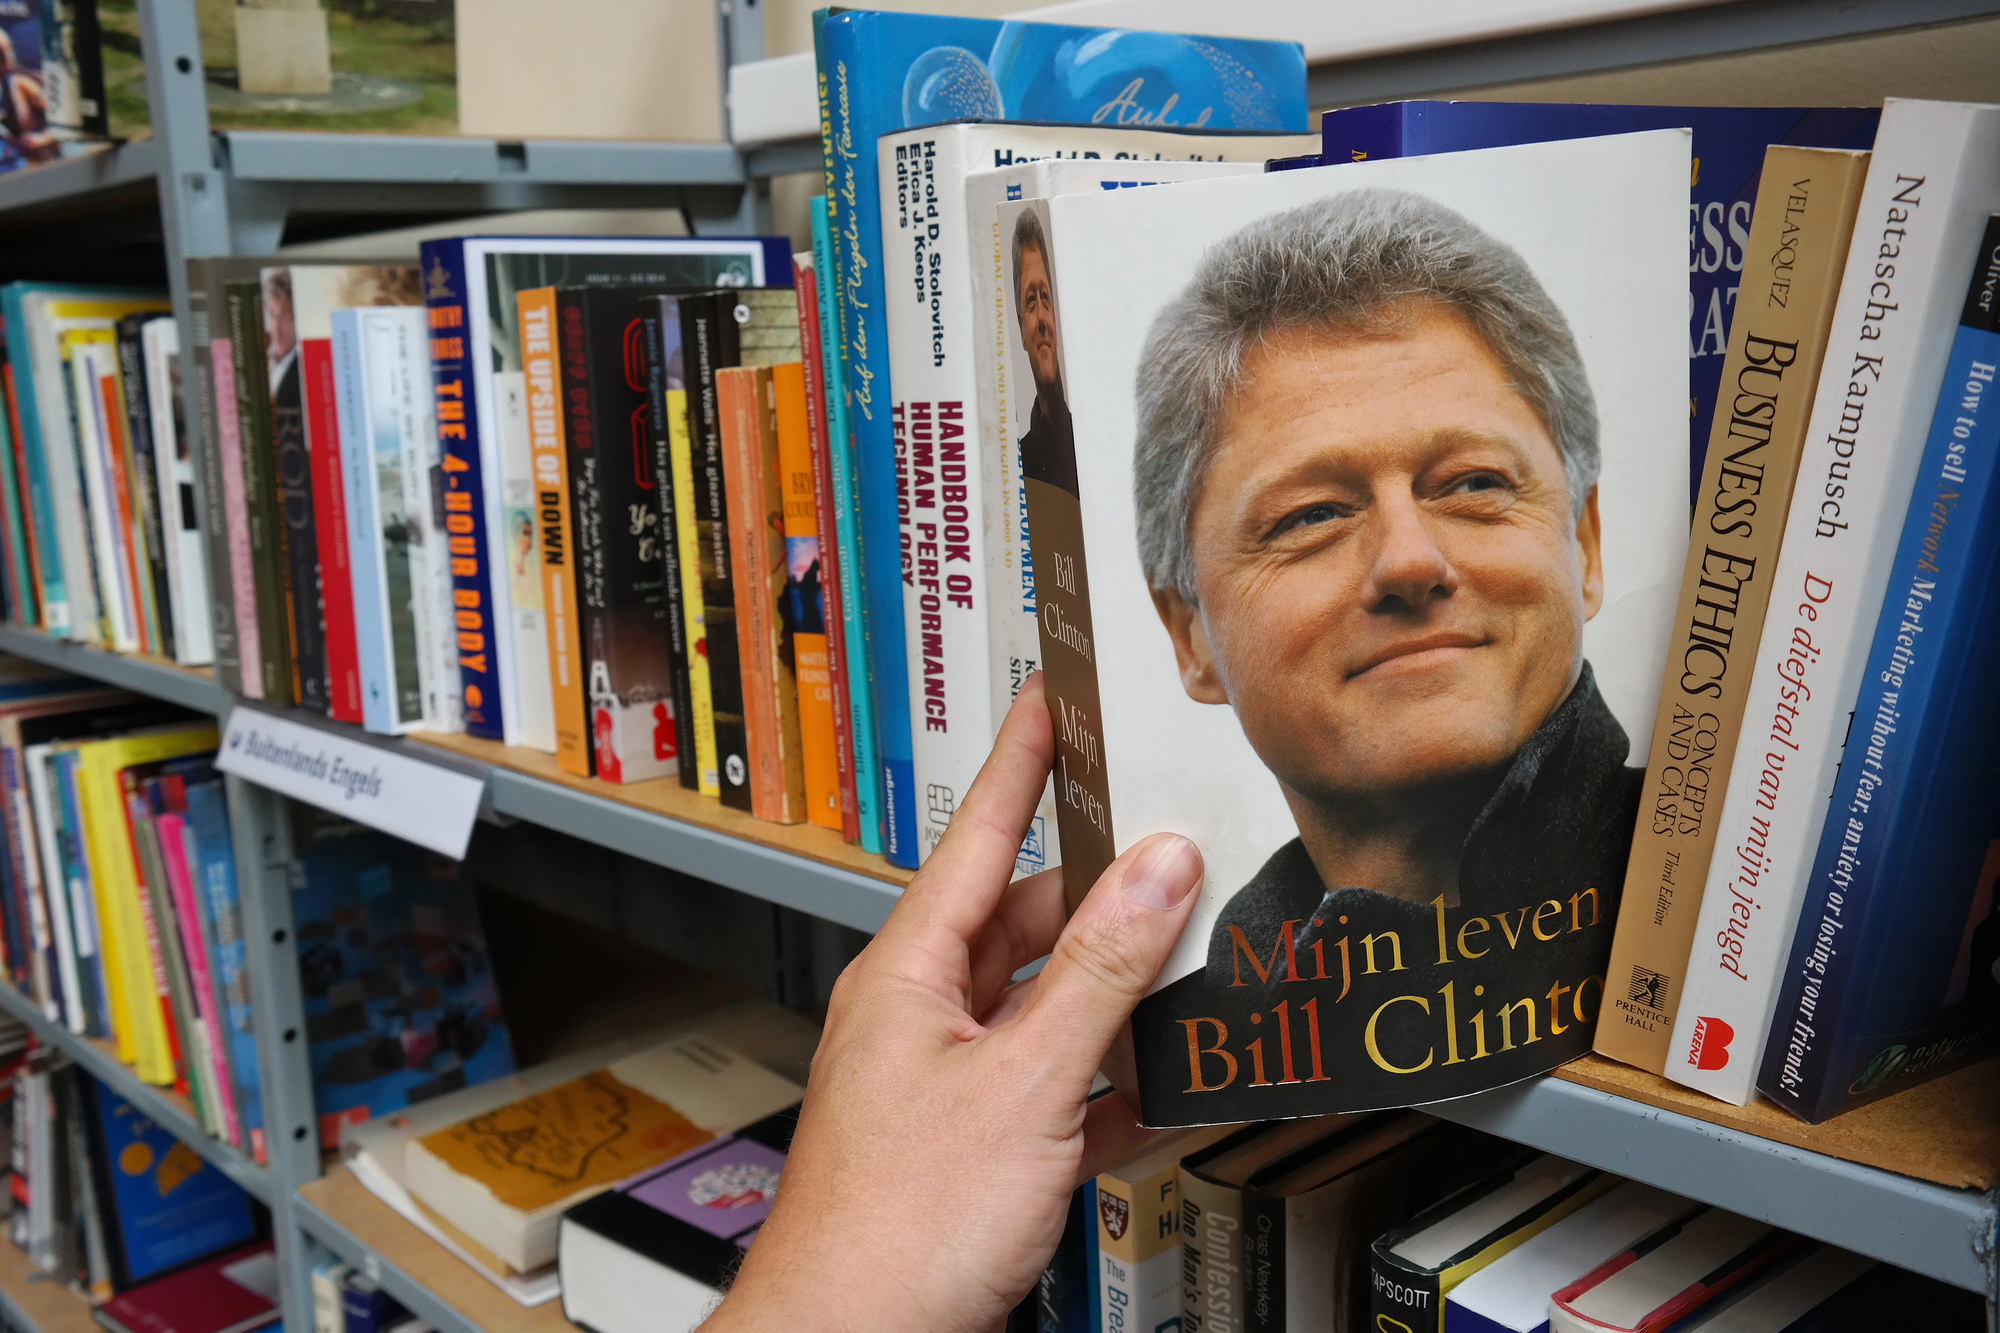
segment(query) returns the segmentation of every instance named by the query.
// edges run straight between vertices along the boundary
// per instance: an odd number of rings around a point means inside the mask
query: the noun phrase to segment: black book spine
[[[592,357],[587,290],[580,288],[559,288],[556,294],[557,399],[563,419],[563,434],[571,498],[571,555],[581,656],[576,668],[584,674],[587,701],[590,696],[589,674],[593,643],[600,639],[608,602],[600,451],[596,446],[589,387]],[[594,774],[605,777],[606,748],[596,735],[594,709],[587,710]]]
[[[627,291],[585,288],[580,294],[582,322],[588,334],[580,365],[573,354],[572,307],[557,306],[564,381],[580,368],[588,386],[589,420],[580,441],[574,421],[568,421],[572,479],[588,474],[590,494],[573,489],[572,508],[592,533],[591,545],[578,542],[592,592],[578,597],[585,614],[580,627],[597,776],[611,782],[630,782],[675,775],[678,758],[672,663],[668,639],[665,569],[647,391],[648,339],[658,341],[658,301]]]
[[[721,800],[726,805],[748,811],[752,804],[744,697],[733,585],[734,570],[728,535],[728,508],[715,372],[737,364],[738,352],[733,297],[725,293],[683,298],[682,309],[694,467],[696,524],[702,569],[704,628],[708,659]]]
[[[236,629],[234,593],[228,533],[229,522],[224,499],[221,453],[213,374],[212,325],[218,313],[209,289],[211,275],[205,261],[188,261],[188,325],[183,334],[186,375],[194,400],[192,447],[197,453],[201,524],[209,585],[214,668],[218,682],[230,695],[242,693],[242,673]]]
[[[262,287],[266,335],[266,384],[269,397],[269,441],[275,512],[283,557],[281,565],[290,643],[293,697],[299,705],[325,714],[330,702],[323,607],[312,482],[303,403],[303,370],[295,330],[289,269],[278,269]],[[273,345],[268,336],[274,329],[284,341]]]
[[[679,753],[678,774],[681,787],[698,791],[699,773],[695,756],[694,715],[680,555],[677,499],[674,491],[671,441],[674,413],[687,414],[679,297],[667,296],[650,303],[651,330],[647,342],[647,407],[656,507],[659,516],[664,599]]]
[[[145,545],[146,568],[160,640],[155,649],[168,657],[175,656],[172,611],[164,544],[164,527],[159,503],[158,466],[150,406],[150,388],[143,355],[142,330],[156,315],[142,314],[124,317],[117,326],[118,347],[134,487],[133,506]]]
[[[1244,1333],[1283,1333],[1286,1327],[1286,1201],[1256,1189],[1245,1188],[1242,1195],[1243,1227],[1240,1235],[1244,1321]]]
[[[275,509],[276,493],[271,477],[270,410],[258,283],[231,283],[225,290],[235,384],[246,515],[258,629],[259,659],[265,702],[286,706],[296,699],[292,683],[282,524]]]

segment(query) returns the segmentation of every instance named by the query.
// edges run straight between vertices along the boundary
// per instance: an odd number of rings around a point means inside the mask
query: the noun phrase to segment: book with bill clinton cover
[[[1058,818],[1073,904],[1119,851],[1157,830],[1185,834],[1202,849],[1207,873],[1193,919],[1107,1071],[1150,1125],[1184,1125],[1400,1106],[1455,1097],[1546,1071],[1590,1049],[1687,538],[1681,478],[1688,134],[1675,130],[1176,185],[1171,210],[1142,189],[1001,205],[1012,318],[1020,325],[1038,400],[1021,443],[1049,706],[1056,726]]]

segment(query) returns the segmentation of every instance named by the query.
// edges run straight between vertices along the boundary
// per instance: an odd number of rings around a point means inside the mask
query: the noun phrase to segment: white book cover
[[[1075,901],[1116,854],[1152,832],[1175,831],[1198,844],[1207,873],[1192,919],[1112,1063],[1148,1125],[1198,1124],[1412,1105],[1466,1094],[1546,1071],[1589,1050],[1688,538],[1685,493],[1687,132],[1668,130],[1002,204],[1010,287],[1029,311],[1036,410],[1022,444],[1068,890]]]
[[[42,744],[27,747],[22,755],[41,865],[48,870],[47,894],[58,942],[58,973],[64,991],[63,1020],[71,1032],[81,1036],[88,1031],[89,1016],[81,994],[79,969],[94,967],[97,951],[87,890],[80,881],[65,877],[58,842],[55,790],[50,765],[52,745]]]
[[[517,644],[513,593],[506,539],[506,443],[501,423],[506,400],[526,401],[515,295],[522,290],[553,285],[688,286],[763,286],[778,275],[765,275],[766,244],[756,237],[694,238],[529,237],[469,237],[462,242],[466,290],[467,349],[477,422],[490,606],[510,608],[510,615],[492,617],[494,658],[497,663],[504,741],[511,745],[527,744],[520,703],[523,657],[539,660],[546,677],[546,617],[539,618],[540,642]],[[549,703],[548,751],[553,751],[553,704]]]
[[[195,493],[196,483],[189,436],[183,415],[181,346],[176,322],[171,319],[149,320],[142,328],[142,352],[146,367],[147,403],[154,439],[156,485],[172,615],[175,659],[184,666],[209,666],[214,660],[212,609],[204,538],[198,526]]]
[[[1056,157],[1097,159],[1122,165],[1154,159],[1262,161],[1311,149],[1318,141],[1311,135],[1261,135],[1003,123],[952,123],[883,135],[878,142],[892,419],[901,422],[897,437],[903,496],[904,601],[920,861],[933,850],[991,747],[999,725],[987,579],[995,505],[1001,501],[983,476],[978,445],[979,355],[990,282],[990,202],[975,212],[967,186],[971,174]]]
[[[402,413],[402,373],[396,359],[407,342],[411,316],[423,314],[416,308],[351,308],[332,311],[330,325],[358,663],[365,729],[379,734],[400,735],[424,725],[424,694],[412,568],[412,525],[404,509]]]
[[[87,542],[107,646],[119,652],[136,652],[140,646],[137,599],[128,562],[132,532],[124,523],[118,499],[120,459],[112,435],[118,427],[107,410],[102,382],[108,375],[116,384],[116,348],[111,336],[95,331],[77,331],[62,336],[77,454],[77,471],[82,483]]]
[[[1020,443],[1034,402],[1033,383],[1017,308],[1005,277],[1011,259],[1009,243],[1000,233],[994,211],[1001,202],[1263,172],[1263,160],[1211,161],[1102,157],[1041,159],[973,173],[967,180],[967,212],[974,221],[975,271],[979,284],[974,354],[978,393],[979,480],[986,498],[982,505],[990,693],[996,730],[1026,679],[1040,668],[1041,651],[1027,519],[1026,494],[1020,468]],[[1062,861],[1052,778],[1017,857],[1016,876],[1031,874]],[[1313,136],[1256,136],[1268,151],[1315,152]]]
[[[2000,207],[2000,107],[1890,99],[1878,128],[1772,588],[1774,592],[1716,836],[1718,853],[1708,874],[1666,1070],[1668,1078],[1738,1105],[1750,1100],[1879,613],[1984,225]]]
[[[465,731],[463,679],[459,669],[453,623],[454,601],[441,481],[443,457],[429,375],[426,314],[422,309],[399,309],[375,323],[381,357],[392,370],[385,408],[395,413],[395,434],[400,447],[401,508],[407,533],[412,613],[417,639],[417,664],[422,694],[423,729],[448,735]]]

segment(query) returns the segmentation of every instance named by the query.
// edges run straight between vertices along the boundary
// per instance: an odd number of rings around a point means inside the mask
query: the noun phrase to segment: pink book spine
[[[255,588],[247,523],[248,517],[242,467],[242,450],[233,362],[233,348],[231,339],[215,339],[211,342],[215,413],[222,468],[232,585],[243,695],[257,699],[263,698],[262,658],[256,613]]]
[[[233,1091],[224,1055],[224,1036],[215,998],[217,993],[195,914],[199,909],[185,852],[182,817],[175,814],[161,814],[156,821],[174,911],[208,1043],[228,1142],[242,1145]]]

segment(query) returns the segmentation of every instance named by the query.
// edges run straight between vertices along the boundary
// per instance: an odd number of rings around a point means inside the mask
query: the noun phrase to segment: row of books
[[[1408,1110],[1172,1131],[1077,1191],[1061,1245],[1009,1327],[1076,1333],[1167,1327],[1326,1330],[1369,1328],[1522,1333],[1715,1328],[1744,1333],[1871,1328],[1918,1310],[1939,1328],[1977,1327],[1979,1299],[1737,1215]],[[708,1311],[763,1223],[778,1190],[815,1035],[810,1023],[758,1001],[735,1004],[343,1131],[346,1165],[386,1204],[526,1305],[560,1297],[570,1321],[607,1333],[692,1325]],[[612,1105],[625,1114],[557,1184],[524,1170],[500,1145]],[[332,1264],[315,1278],[322,1318],[377,1319],[384,1297]],[[675,1108],[701,1107],[697,1124]]]
[[[213,721],[181,709],[7,659],[5,666],[17,676],[0,703],[0,783],[4,783],[4,857],[0,857],[0,913],[8,979],[54,1020],[80,1036],[106,1040],[141,1079],[190,1097],[197,1119],[211,1134],[262,1160],[262,1115],[241,908],[223,779],[209,766],[218,739]]]
[[[9,1241],[22,1249],[37,1272],[73,1288],[88,1301],[97,1322],[114,1333],[173,1327],[191,1333],[244,1333],[276,1323],[279,1285],[268,1214],[241,1187],[62,1054],[36,1048],[12,1078]]]
[[[1107,127],[1082,95],[1033,80],[1034,53],[1104,33],[851,11],[823,16],[818,31],[828,190],[817,267],[841,277],[821,326],[858,487],[859,607],[875,715],[883,849],[906,864],[936,845],[1022,679],[1046,667],[1058,768],[1020,861],[1026,871],[1059,857],[1080,890],[1134,837],[1165,828],[1196,838],[1209,870],[1196,932],[1134,1018],[1148,1124],[1417,1103],[1527,1077],[1596,1047],[1739,1105],[1762,1092],[1813,1121],[1991,1054],[1995,1037],[1995,715],[1975,676],[2000,617],[1988,593],[1984,397],[1999,167],[1995,108],[1891,100],[1884,111],[1401,103],[1331,112],[1310,140],[1283,46],[1158,36],[1148,55],[1226,47],[1266,98],[1228,102],[1176,71],[1156,86],[1213,133]],[[1294,564],[1295,588],[1250,579],[1295,518],[1255,533],[1196,532],[1235,398],[1323,372],[1303,354],[1258,382],[1250,358],[1285,329],[1337,341],[1414,290],[1499,357],[1560,361],[1503,384],[1540,422],[1576,531],[1543,593],[1481,608],[1499,584],[1359,613]],[[1313,432],[1269,426],[1301,471],[1228,474],[1241,523],[1325,479],[1298,521],[1338,534],[1393,511],[1352,498],[1353,479],[1392,463],[1387,420],[1359,422],[1358,392],[1327,384]],[[1346,1077],[1316,1086],[1255,1075],[1253,1012],[1319,979],[1326,1007],[1296,1032]],[[915,106],[893,94],[947,42],[1017,79],[975,108]],[[1400,235],[1448,235],[1506,279],[1476,298],[1441,265],[1418,286],[1360,290],[1383,265],[1429,263],[1412,249],[1345,255]],[[1404,695],[1348,706],[1331,697],[1381,661],[1416,674]],[[1305,962],[1324,894],[1354,895],[1319,963]],[[1399,843],[1403,826],[1427,831],[1389,859],[1341,860],[1350,836]],[[1473,756],[1487,709],[1506,712],[1507,746]],[[1417,394],[1405,409],[1477,416],[1489,408]],[[1462,817],[1414,796],[1442,782],[1464,789]],[[1366,372],[1375,398],[1409,382],[1401,365]],[[1556,728],[1586,749],[1542,771]],[[1288,539],[1336,563],[1360,546]],[[1466,438],[1491,422],[1452,419],[1433,438]],[[1414,967],[1459,968],[1397,996]],[[1643,283],[1620,246],[1643,232]],[[1489,1011],[1464,995],[1538,996]],[[1521,654],[1506,682],[1478,673]],[[1210,558],[1243,582],[1209,582]]]

